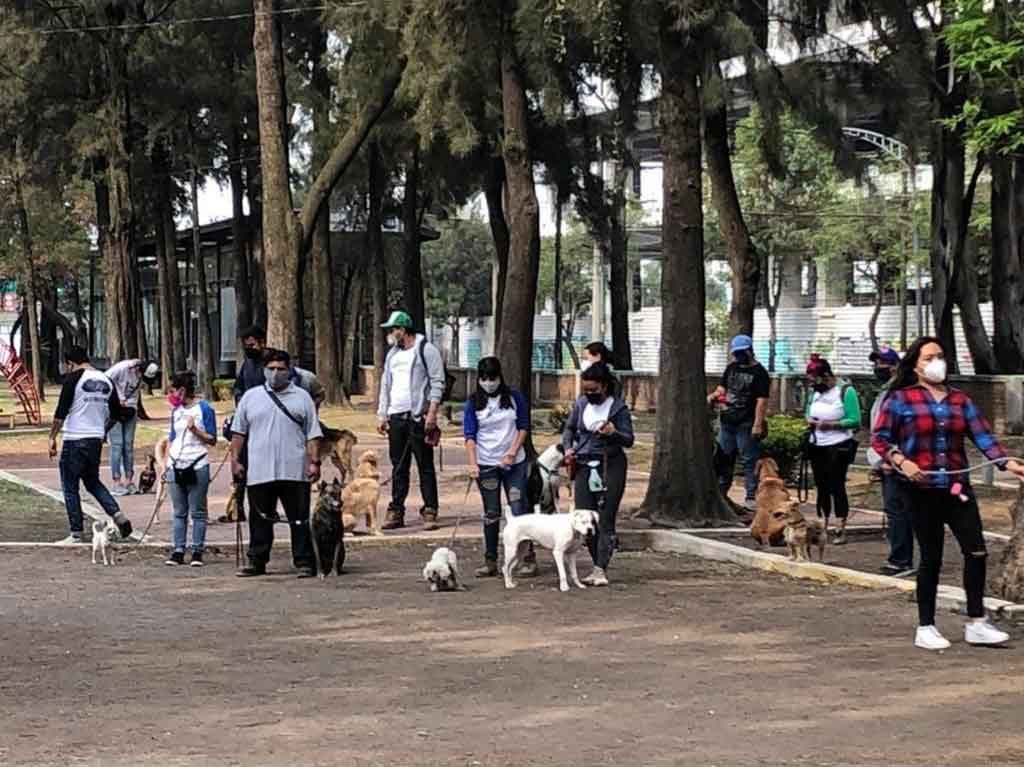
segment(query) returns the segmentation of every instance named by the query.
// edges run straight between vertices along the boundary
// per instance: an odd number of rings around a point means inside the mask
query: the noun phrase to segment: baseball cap
[[[413,329],[413,323],[411,318],[405,311],[393,311],[386,322],[380,326],[384,329],[389,329],[397,327],[408,329]]]
[[[736,336],[731,340],[729,348],[730,353],[734,353],[738,351],[753,349],[753,342],[750,336],[741,334]]]
[[[894,350],[888,347],[883,347],[876,351],[872,351],[869,355],[868,359],[872,362],[876,362],[884,365],[897,366],[900,362],[900,355]]]
[[[157,364],[151,361],[145,368],[143,372],[143,377],[146,379],[152,379],[156,378],[159,372],[159,368]]]

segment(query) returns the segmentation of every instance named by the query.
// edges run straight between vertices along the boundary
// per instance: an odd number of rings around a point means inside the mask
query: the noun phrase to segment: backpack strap
[[[268,387],[264,385],[264,390],[276,406],[294,423],[302,430],[305,436],[307,430],[305,422],[296,416],[286,407],[272,390]]]

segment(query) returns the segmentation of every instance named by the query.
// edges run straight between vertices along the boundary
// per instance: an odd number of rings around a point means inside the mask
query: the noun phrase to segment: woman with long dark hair
[[[634,445],[634,434],[630,412],[623,400],[615,395],[615,379],[607,365],[597,363],[581,374],[582,395],[575,404],[566,423],[562,439],[566,460],[577,465],[575,481],[575,500],[577,508],[599,511],[598,533],[587,542],[594,565],[593,572],[583,580],[587,585],[608,586],[607,570],[616,546],[616,517],[625,490],[628,465],[625,450]],[[599,502],[598,495],[603,495],[603,507]]]
[[[809,427],[813,430],[810,451],[810,458],[816,490],[818,516],[823,517],[827,528],[833,510],[837,521],[837,528],[833,541],[836,545],[845,543],[845,529],[849,512],[849,504],[846,486],[848,468],[855,458],[857,445],[853,432],[861,426],[861,414],[858,395],[852,385],[838,381],[828,361],[816,354],[807,367],[806,374],[811,387],[805,415]]]
[[[948,384],[945,351],[939,339],[924,336],[913,343],[900,362],[897,373],[872,433],[872,448],[899,472],[899,490],[910,513],[921,556],[916,585],[919,619],[914,645],[927,650],[943,650],[950,646],[934,625],[937,589],[941,567],[946,525],[957,540],[964,557],[963,585],[967,596],[968,623],[965,628],[965,642],[978,645],[1004,644],[1010,636],[993,625],[986,617],[983,601],[987,554],[977,500],[971,486],[964,440],[969,437],[988,460],[1024,480],[1024,465],[1007,457],[977,407],[966,394]]]
[[[465,405],[463,421],[465,443],[471,476],[476,480],[484,507],[483,527],[485,544],[485,563],[476,572],[477,577],[493,577],[497,575],[497,553],[500,521],[502,516],[501,493],[503,487],[513,516],[528,513],[527,492],[527,464],[524,445],[530,426],[528,405],[520,392],[508,386],[504,379],[500,362],[496,357],[485,357],[478,362],[476,389]],[[528,577],[536,574],[536,561],[532,549],[517,574]]]

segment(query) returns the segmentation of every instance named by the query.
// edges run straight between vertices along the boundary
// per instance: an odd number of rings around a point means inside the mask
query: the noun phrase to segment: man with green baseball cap
[[[427,437],[436,432],[438,414],[445,386],[444,364],[440,351],[421,334],[415,333],[412,318],[405,311],[394,311],[382,326],[387,333],[390,346],[382,374],[378,413],[378,432],[388,435],[390,460],[392,465],[392,497],[382,529],[388,530],[404,527],[405,503],[409,490],[411,460],[416,458],[424,506],[420,513],[426,530],[438,529],[438,488],[434,465],[432,440]]]

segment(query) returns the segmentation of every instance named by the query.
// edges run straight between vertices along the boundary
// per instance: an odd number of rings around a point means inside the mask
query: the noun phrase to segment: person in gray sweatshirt
[[[421,334],[414,333],[412,318],[405,312],[395,311],[382,326],[387,333],[391,348],[386,358],[381,380],[378,413],[378,433],[388,436],[390,461],[392,465],[392,497],[382,529],[389,530],[405,527],[405,504],[409,489],[411,460],[415,457],[419,473],[423,506],[420,513],[426,530],[438,530],[438,489],[433,457],[433,447],[436,443],[438,413],[445,386],[444,364],[440,351]]]
[[[631,415],[624,401],[613,393],[616,389],[616,381],[607,365],[597,362],[581,374],[582,395],[573,406],[562,435],[562,443],[567,463],[577,466],[574,483],[576,508],[599,511],[598,532],[587,541],[594,567],[590,575],[582,580],[589,586],[608,586],[607,570],[616,546],[616,517],[626,486],[627,464],[625,449],[632,447],[635,440]]]

